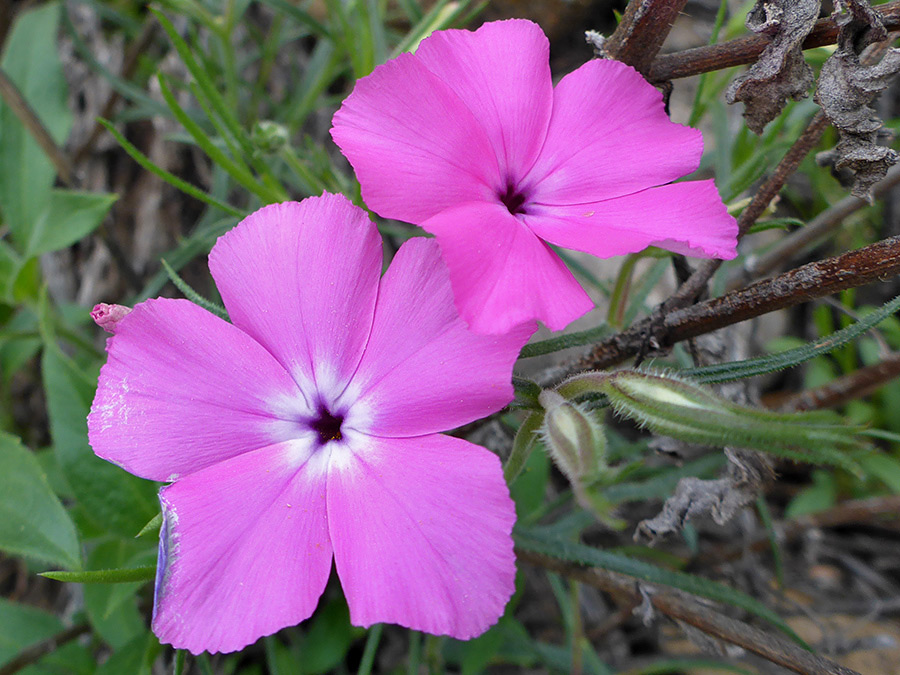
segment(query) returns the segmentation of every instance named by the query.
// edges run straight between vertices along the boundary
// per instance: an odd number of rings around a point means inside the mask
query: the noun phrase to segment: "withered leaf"
[[[771,36],[771,41],[754,65],[744,74],[736,78],[729,86],[726,92],[727,103],[743,102],[745,106],[744,116],[750,129],[759,135],[768,122],[777,117],[784,108],[789,98],[798,100],[806,97],[813,82],[813,72],[804,59],[801,46],[803,41],[814,25],[819,13],[821,0],[757,0],[756,6],[747,14],[746,25],[751,31]]]
[[[864,198],[870,197],[871,189],[900,158],[895,151],[877,143],[879,135],[883,135],[883,123],[869,105],[878,93],[886,88],[900,69],[900,50],[891,48],[887,50],[880,62],[867,66],[860,63],[860,54],[869,45],[886,39],[887,33],[879,17],[864,0],[837,0],[835,4],[835,19],[840,27],[837,49],[822,67],[815,98],[825,114],[839,131],[840,139],[835,149],[819,156],[820,163],[832,164],[839,176],[848,172],[852,175],[852,195]]]

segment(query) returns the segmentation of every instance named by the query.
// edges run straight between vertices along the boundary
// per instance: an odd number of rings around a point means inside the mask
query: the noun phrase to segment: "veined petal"
[[[116,332],[107,342],[108,362],[103,366],[88,423],[90,443],[97,455],[145,478],[166,482],[237,455],[286,439],[284,419],[310,410],[292,378],[267,351],[244,332],[186,300],[158,299],[141,303],[117,323]]]
[[[359,80],[334,117],[332,137],[355,169],[367,205],[382,216],[418,224],[451,205],[463,201],[496,200],[496,192],[501,182],[497,158],[486,133],[460,98],[412,54],[404,54],[378,67],[368,76]]]
[[[612,198],[670,182],[696,170],[701,158],[703,143],[700,131],[671,122],[665,112],[661,93],[632,68],[618,61],[595,59],[560,80],[554,92],[553,112],[542,153],[522,186],[531,188],[529,202],[541,204],[578,204]]]
[[[470,331],[456,310],[448,272],[436,242],[430,239],[414,238],[403,244],[381,282],[371,337],[347,396],[354,398],[348,425],[368,434],[383,436],[417,436],[451,429],[492,413],[507,404],[513,397],[511,378],[514,363],[522,347],[537,327],[533,322],[514,327],[503,335],[479,335]]]
[[[152,628],[160,641],[193,652],[234,652],[264,636],[308,618],[315,608],[331,571],[332,551],[326,515],[326,455],[311,455],[312,442],[291,441],[250,452],[186,477],[160,491],[164,517]]]
[[[502,333],[521,323],[540,319],[552,330],[559,330],[593,308],[593,303],[558,256],[523,223],[500,204],[468,203],[445,211],[423,223],[423,228],[435,235],[440,245],[442,255],[448,266],[456,304],[461,315],[476,333]]]
[[[474,32],[466,30],[446,30],[436,32],[422,42],[416,52],[416,57],[456,93],[487,133],[499,162],[501,176],[514,183],[523,177],[533,164],[544,142],[553,103],[553,92],[549,61],[549,42],[540,27],[531,21],[517,19],[486,23]]]
[[[584,251],[603,258],[640,251],[650,244],[695,256],[731,259],[736,256],[737,223],[728,213],[711,179],[665,185],[621,197],[588,204],[561,206],[534,207],[525,218],[530,228],[540,237],[562,247]]]
[[[498,620],[514,590],[515,564],[511,535],[515,514],[497,457],[484,449],[457,438],[434,435],[407,439],[372,439],[347,462],[330,464],[327,491],[329,527],[335,553],[335,561],[354,625],[369,626],[378,622],[396,623],[416,630],[466,639],[479,635]]]
[[[299,383],[314,382],[320,394],[339,393],[354,371],[365,346],[371,326],[382,263],[382,245],[377,230],[363,210],[353,206],[344,196],[327,194],[302,201],[271,205],[260,209],[218,240],[210,255],[210,268],[233,322],[271,352]]]

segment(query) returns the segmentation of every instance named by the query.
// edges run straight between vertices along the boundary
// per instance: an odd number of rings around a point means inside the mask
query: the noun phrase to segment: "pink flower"
[[[132,311],[130,307],[114,304],[98,303],[92,310],[90,314],[95,323],[109,333],[115,333],[118,324],[122,318]]]
[[[477,332],[502,332],[521,322],[537,318],[556,331],[593,308],[592,302],[548,243],[605,257],[639,251],[651,244],[694,256],[734,258],[737,224],[727,213],[712,180],[670,183],[698,168],[702,150],[701,132],[672,123],[665,114],[661,94],[630,67],[616,61],[592,60],[552,86],[546,37],[536,24],[521,19],[488,23],[476,31],[450,30],[437,32],[422,42],[416,53],[398,56],[359,81],[334,118],[332,137],[355,168],[366,204],[382,216],[418,224],[436,236],[448,266],[458,309]]]
[[[337,195],[263,207],[217,241],[210,255],[210,268],[233,323],[225,322],[186,300],[156,299],[139,304],[117,324],[89,419],[90,442],[98,455],[144,478],[175,482],[160,491],[163,516],[153,626],[161,641],[192,651],[232,651],[311,616],[335,562],[355,625],[387,622],[464,639],[480,634],[499,618],[513,590],[515,570],[511,536],[514,511],[497,457],[481,447],[440,433],[500,409],[512,399],[511,368],[533,325],[496,338],[471,333],[455,311],[448,276],[435,243],[419,237],[405,244],[382,279],[381,239],[364,212]]]

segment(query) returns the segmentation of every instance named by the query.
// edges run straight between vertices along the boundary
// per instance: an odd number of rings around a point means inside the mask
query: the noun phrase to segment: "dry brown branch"
[[[757,35],[748,35],[727,42],[682,51],[657,57],[650,66],[648,78],[651,82],[662,82],[691,76],[735,66],[753,63],[770,43],[766,37]],[[803,43],[804,50],[836,43],[839,28],[831,17],[818,20]],[[885,27],[889,30],[900,30],[900,0],[896,0],[873,8],[881,17]]]
[[[639,585],[649,592],[642,595],[637,580],[626,575],[566,562],[544,555],[517,549],[519,560],[550,570],[609,593],[623,604],[640,605],[644,598],[648,598],[654,609],[670,617],[684,622],[712,636],[738,646],[802,675],[860,675],[857,672],[807,651],[786,639],[727,616],[686,594],[643,582]]]
[[[802,411],[837,407],[853,400],[867,396],[900,375],[900,354],[895,353],[876,364],[862,368],[854,372],[837,378],[821,386],[798,392],[780,402],[779,408],[785,411]]]
[[[805,265],[775,277],[683,309],[677,309],[663,316],[650,317],[598,344],[565,375],[570,375],[588,368],[604,368],[614,365],[651,347],[664,348],[681,341],[759,316],[851,288],[890,278],[900,272],[900,236],[895,236],[847,253]]]
[[[888,520],[897,520],[900,515],[900,494],[861,500],[851,500],[821,512],[804,515],[777,523],[773,526],[781,542],[791,541],[810,529],[857,524],[871,524]],[[766,549],[770,546],[769,534],[764,531],[750,541],[704,550],[702,554],[703,564],[707,566],[738,559],[749,551],[758,551]]]
[[[672,25],[686,3],[686,0],[631,0],[626,9],[622,19],[613,35],[603,45],[603,50],[611,58],[627,63],[643,74],[647,74],[653,61],[666,38]]]

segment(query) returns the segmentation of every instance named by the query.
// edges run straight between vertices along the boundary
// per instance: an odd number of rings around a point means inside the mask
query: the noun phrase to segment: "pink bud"
[[[99,327],[103,328],[107,332],[112,333],[116,333],[116,327],[123,317],[132,311],[132,308],[126,306],[114,304],[99,303],[91,310],[91,317]]]

